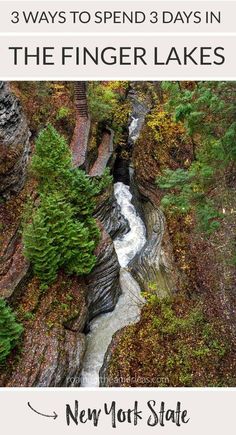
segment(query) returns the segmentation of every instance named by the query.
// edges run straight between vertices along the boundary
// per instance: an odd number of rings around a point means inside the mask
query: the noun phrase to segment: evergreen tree
[[[231,168],[236,159],[236,128],[235,115],[236,111],[235,92],[236,84],[232,82],[204,82],[188,84],[180,89],[177,83],[165,82],[163,86],[168,96],[167,108],[173,113],[175,120],[185,123],[186,130],[192,139],[194,146],[195,159],[188,169],[165,170],[157,180],[157,184],[163,189],[171,191],[163,197],[162,205],[169,208],[173,213],[187,213],[191,210],[195,212],[200,228],[209,233],[219,228],[220,224],[219,219],[223,217],[213,199],[208,198],[208,192],[218,185],[220,181],[224,182],[228,167]]]
[[[24,253],[26,257],[33,263],[33,267],[35,275],[41,278],[43,282],[50,283],[54,281],[57,275],[58,270],[60,263],[60,253],[56,247],[51,233],[50,235],[50,227],[51,226],[47,225],[46,218],[44,211],[40,207],[35,213],[33,217],[32,223],[26,226],[24,233],[24,244],[25,248]]]
[[[64,267],[66,271],[70,274],[74,273],[78,275],[89,273],[95,265],[96,259],[93,254],[99,234],[96,225],[95,220],[92,218],[88,225],[86,221],[83,223],[76,218],[75,207],[65,201],[65,199],[58,193],[47,195],[42,197],[40,206],[34,215],[32,223],[28,225],[24,233],[25,253],[26,257],[33,263],[34,273],[40,278],[42,282],[49,284],[55,280],[58,271],[60,267]],[[94,232],[90,231],[94,226]]]
[[[81,170],[73,168],[70,152],[64,139],[50,125],[41,132],[36,143],[36,151],[32,165],[34,173],[39,182],[39,190],[40,202],[30,222],[24,226],[23,237],[26,257],[32,262],[35,275],[39,277],[43,284],[50,284],[55,280],[59,269],[64,268],[70,274],[84,275],[90,272],[96,263],[96,259],[93,253],[99,239],[99,232],[95,220],[92,216],[95,208],[95,197],[110,181],[110,177],[106,176],[100,181],[92,179]]]
[[[3,364],[7,357],[11,351],[16,345],[23,331],[23,327],[16,321],[15,316],[10,308],[3,299],[0,299],[0,364]]]
[[[32,159],[32,165],[31,165],[33,172],[39,183],[39,193],[44,192],[48,193],[50,191],[60,189],[60,185],[65,176],[65,172],[71,169],[72,165],[72,157],[68,146],[64,137],[57,132],[52,125],[49,124],[45,129],[41,131],[36,141],[35,148],[35,153]]]

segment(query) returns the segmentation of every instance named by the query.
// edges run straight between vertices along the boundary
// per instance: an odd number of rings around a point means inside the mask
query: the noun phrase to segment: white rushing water
[[[138,116],[136,119],[133,115],[131,121],[129,128],[129,139],[130,139],[134,142],[138,139],[139,133],[138,124],[139,120]]]
[[[116,199],[121,208],[122,215],[126,218],[128,222],[130,227],[130,231],[125,235],[121,238],[114,241],[115,248],[118,258],[121,267],[126,267],[128,264],[134,257],[142,248],[146,241],[146,230],[143,222],[137,213],[134,206],[131,202],[132,198],[132,195],[130,191],[130,187],[126,185],[121,182],[119,182],[114,185],[114,191]]]
[[[99,372],[103,364],[105,354],[115,332],[127,325],[136,322],[139,318],[142,301],[140,294],[140,288],[138,284],[129,272],[125,268],[131,260],[142,248],[146,241],[146,235],[145,226],[131,202],[132,198],[129,186],[119,182],[114,185],[114,190],[116,199],[121,208],[121,212],[129,223],[130,231],[119,239],[115,240],[114,244],[120,265],[121,265],[120,278],[122,293],[113,312],[101,315],[92,321],[90,325],[91,330],[87,337],[87,348],[83,365],[81,387],[99,387]]]

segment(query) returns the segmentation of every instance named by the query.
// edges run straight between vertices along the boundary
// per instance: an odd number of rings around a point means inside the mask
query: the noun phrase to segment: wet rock
[[[145,151],[143,154],[146,164],[141,166],[139,158],[146,145],[145,140],[145,136],[142,132],[139,140],[135,139],[132,158],[132,169],[133,175],[131,178],[131,190],[133,193],[133,201],[145,224],[147,231],[147,241],[140,253],[135,257],[129,265],[131,272],[137,280],[141,288],[148,289],[150,283],[155,285],[160,296],[175,292],[178,287],[179,279],[179,273],[176,266],[172,250],[172,248],[164,216],[160,208],[160,193],[156,185],[156,179],[158,171],[158,163],[152,158],[146,159]],[[145,119],[140,107],[140,112],[142,120],[139,129],[140,134]]]
[[[23,246],[19,235],[17,231],[9,240],[5,241],[5,246],[1,252],[0,267],[0,297],[5,298],[10,298],[26,281],[29,275],[29,270],[30,266],[23,254]]]
[[[42,361],[42,367],[39,366],[38,379],[35,379],[35,383],[29,380],[29,384],[38,387],[76,386],[78,386],[80,373],[82,366],[83,357],[85,352],[85,338],[84,334],[78,333],[74,333],[65,329],[63,337],[59,331],[55,330],[55,336],[43,344],[43,349],[36,348],[43,356],[42,360],[50,361],[50,364],[44,365],[44,361]]]
[[[71,144],[71,148],[73,161],[73,165],[82,169],[86,169],[87,167],[88,144],[89,136],[90,131],[91,121],[89,117],[84,117],[78,116],[76,120],[76,124],[73,135]]]
[[[131,100],[132,106],[132,112],[130,121],[129,132],[129,142],[132,146],[135,143],[139,136],[145,121],[146,116],[149,112],[150,108],[147,102],[141,100],[137,93],[133,88],[129,93],[129,99]]]
[[[111,238],[104,228],[101,227],[101,231],[102,235],[101,240],[96,250],[95,254],[97,257],[97,263],[91,274],[86,279],[88,290],[88,298],[89,320],[102,313],[105,313],[113,310],[121,293],[119,278],[119,272],[120,268],[114,246]]]
[[[136,208],[139,212],[145,224],[147,231],[147,241],[140,253],[135,257],[129,265],[131,272],[139,284],[141,288],[148,289],[149,284],[155,284],[155,285],[160,296],[164,296],[177,290],[179,278],[172,251],[172,247],[169,238],[164,215],[160,209],[160,199],[155,181],[156,177],[154,172],[151,167],[145,173],[146,177],[144,176],[142,167],[136,163],[141,143],[137,142],[134,147],[133,160],[133,175],[131,178],[131,189],[133,193],[133,202]],[[139,134],[145,119],[142,113],[142,109],[140,106],[141,121],[138,133]]]
[[[7,386],[42,387],[48,387],[71,386],[76,382],[76,378],[79,378],[83,357],[85,350],[85,336],[80,333],[75,333],[65,330],[63,331],[59,328],[55,328],[49,335],[45,334],[42,341],[38,342],[37,331],[34,330],[28,335],[26,345],[27,353],[30,351],[26,358],[23,356],[21,365],[22,369],[17,371],[13,376]],[[26,367],[22,364],[26,362]],[[42,330],[41,334],[46,331]]]
[[[120,155],[118,154],[114,164],[114,179],[115,183],[118,182],[122,182],[127,185],[131,184],[130,183],[130,179],[129,166],[130,164],[129,159],[125,159]]]
[[[20,191],[24,184],[29,150],[29,137],[30,135],[26,119],[22,111],[19,101],[11,92],[8,84],[4,82],[1,82],[0,89],[0,194],[7,198],[12,194],[14,194]]]
[[[89,175],[93,177],[94,176],[102,176],[106,168],[110,162],[113,156],[113,145],[114,131],[110,129],[107,128],[103,133],[102,139],[101,143],[98,148],[98,155],[96,160],[89,172]]]
[[[84,328],[87,316],[86,303],[86,291],[84,282],[80,282],[75,278],[67,278],[60,276],[57,283],[50,288],[46,293],[42,295],[39,288],[32,281],[25,291],[25,295],[21,303],[22,307],[31,304],[32,321],[26,322],[21,354],[19,360],[15,362],[14,367],[10,376],[9,373],[3,373],[0,379],[0,384],[5,386],[16,387],[22,386],[27,387],[43,387],[78,386],[79,382],[79,378],[86,346],[85,337],[82,332]]]
[[[105,354],[103,364],[100,370],[99,375],[100,383],[99,387],[120,387],[121,380],[119,378],[119,374],[117,373],[115,377],[110,377],[109,372],[110,363],[111,363],[114,352],[115,351],[120,339],[123,335],[125,332],[127,328],[127,326],[119,330],[113,335],[112,340]]]
[[[175,268],[173,267],[174,261],[173,261],[170,242],[166,239],[165,224],[165,219],[162,212],[146,198],[141,204],[143,218],[146,224],[147,234],[147,241],[143,248],[129,264],[128,268],[134,278],[143,290],[147,290],[154,284],[159,297],[163,297],[175,291],[176,290],[177,274]],[[119,371],[110,373],[110,367],[114,353],[119,345],[120,341],[127,330],[126,326],[115,333],[105,355],[103,364],[99,374],[100,382],[100,387],[118,387],[122,386],[124,381],[119,377]],[[129,375],[128,373],[127,380]]]
[[[84,331],[85,325],[86,327],[86,323],[88,316],[88,309],[86,300],[84,299],[82,303],[80,301],[80,308],[79,306],[80,311],[80,315],[75,318],[68,321],[64,324],[64,327],[69,330],[73,332]]]
[[[121,213],[121,210],[114,196],[114,191],[112,186],[100,200],[95,212],[94,217],[99,220],[102,224],[105,230],[113,239],[121,236],[125,234],[129,231],[129,225],[127,221]]]
[[[173,260],[170,256],[170,250],[167,254],[166,243],[163,247],[163,243],[165,231],[165,219],[163,213],[149,201],[143,204],[144,218],[147,230],[147,241],[140,253],[135,257],[129,265],[132,274],[143,289],[147,289],[148,285],[155,283],[159,295],[164,296],[173,292],[176,290],[176,281],[175,272],[172,266]]]

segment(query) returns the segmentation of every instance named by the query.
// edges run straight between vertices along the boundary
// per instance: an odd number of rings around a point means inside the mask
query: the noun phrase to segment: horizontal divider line
[[[230,37],[232,36],[236,36],[236,32],[211,32],[213,33],[205,32],[152,32],[148,33],[148,32],[143,33],[137,32],[78,32],[0,32],[0,36],[64,36],[62,37],[71,36],[113,36],[137,36],[141,37],[156,36],[198,36],[226,36]]]

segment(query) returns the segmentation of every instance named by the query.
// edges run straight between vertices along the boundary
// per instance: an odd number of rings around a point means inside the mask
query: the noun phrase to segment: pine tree
[[[42,209],[40,207],[35,213],[32,223],[31,223],[25,228],[23,236],[24,236],[24,244],[25,248],[24,253],[26,257],[33,263],[33,267],[35,275],[41,278],[42,282],[49,283],[53,282],[55,280],[60,263],[60,253],[56,247],[52,236],[50,233],[50,227],[46,223],[46,217]]]
[[[49,284],[54,281],[57,275],[59,268],[64,267],[66,271],[70,274],[74,273],[78,275],[89,273],[95,265],[96,259],[93,254],[98,238],[98,232],[95,220],[81,222],[76,218],[75,207],[65,201],[61,194],[55,193],[46,197],[42,197],[40,206],[34,215],[32,223],[27,226],[24,233],[25,255],[33,264],[34,271],[35,275],[41,279],[42,283]]]
[[[48,192],[58,188],[59,189],[65,177],[64,173],[72,168],[72,158],[71,153],[64,137],[59,134],[52,125],[49,124],[46,128],[41,131],[36,141],[35,149],[35,153],[32,159],[32,164],[31,166],[34,174],[39,182],[39,193],[44,192]]]
[[[0,299],[0,364],[3,364],[7,357],[11,351],[16,345],[23,331],[23,326],[16,322],[15,316],[10,308],[3,299]]]
[[[69,274],[74,274],[81,275],[85,274],[90,273],[96,262],[96,258],[93,253],[95,246],[95,242],[90,239],[89,229],[85,225],[79,221],[75,222],[71,220],[67,228],[66,246],[64,246],[64,262],[66,270]]]
[[[34,272],[40,279],[42,284],[50,284],[56,279],[59,268],[64,268],[67,273],[81,275],[90,273],[96,262],[96,258],[93,253],[98,242],[100,234],[95,220],[92,216],[95,208],[95,197],[110,183],[110,178],[107,174],[100,180],[92,179],[82,170],[73,168],[69,149],[65,141],[52,126],[49,126],[41,132],[36,143],[36,151],[32,165],[34,173],[39,182],[38,190],[40,201],[29,222],[24,227],[23,233],[24,249],[25,256],[32,262]]]
[[[94,251],[99,240],[100,234],[95,220],[92,216],[95,208],[95,196],[111,182],[107,174],[101,180],[91,179],[84,171],[72,167],[71,154],[65,141],[51,125],[41,132],[36,143],[36,150],[33,160],[32,167],[38,182],[39,204],[30,217],[30,222],[26,223],[23,230],[24,252],[26,257],[31,261],[35,275],[40,279],[41,283],[47,285],[53,283],[57,276],[59,269],[63,268],[69,274],[83,275],[91,272],[96,262]]]
[[[173,212],[182,213],[195,212],[200,230],[210,233],[219,228],[220,224],[219,220],[223,217],[213,199],[208,198],[208,193],[219,184],[220,180],[224,181],[228,169],[235,165],[236,155],[236,128],[235,115],[236,107],[234,94],[236,86],[234,82],[200,82],[196,85],[191,83],[191,90],[188,85],[180,90],[177,83],[166,82],[164,86],[169,98],[166,105],[173,114],[176,121],[180,121],[185,124],[186,130],[192,139],[192,144],[196,141],[198,145],[196,150],[194,144],[194,160],[188,169],[164,170],[161,176],[157,178],[157,183],[162,189],[169,190],[162,200],[162,205]]]

